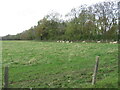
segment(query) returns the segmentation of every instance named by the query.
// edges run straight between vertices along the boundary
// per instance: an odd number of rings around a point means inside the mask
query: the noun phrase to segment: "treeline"
[[[23,31],[23,32],[16,35],[8,35],[1,38],[4,40],[117,40],[118,38],[118,18],[117,14],[118,14],[117,6],[117,2],[113,1],[109,1],[111,2],[105,2],[99,3],[89,6],[85,5],[81,5],[81,6],[77,8],[73,8],[65,17],[67,18],[67,20],[61,19],[61,15],[59,13],[55,12],[53,12],[45,16],[43,19],[39,20],[37,25],[30,28],[30,29]]]

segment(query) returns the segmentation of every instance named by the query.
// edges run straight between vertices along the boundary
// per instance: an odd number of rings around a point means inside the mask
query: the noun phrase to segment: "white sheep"
[[[62,41],[63,44],[65,41]]]
[[[111,45],[113,42],[110,42]]]
[[[81,41],[84,43],[85,43],[85,41]]]
[[[115,42],[111,42],[114,44],[118,43],[117,42],[116,40]]]
[[[116,41],[112,42],[109,43],[111,44],[116,44],[118,42]]]
[[[100,43],[102,41],[97,41],[97,43]]]
[[[66,41],[66,43],[69,43],[69,41]]]

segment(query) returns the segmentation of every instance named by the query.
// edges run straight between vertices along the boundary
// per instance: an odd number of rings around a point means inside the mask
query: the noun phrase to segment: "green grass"
[[[27,41],[3,41],[2,43],[3,45],[2,52],[3,67],[8,64],[9,68],[9,87],[24,88],[32,87],[41,88],[117,88],[118,86],[118,45],[116,44],[102,43],[67,43],[47,42]],[[99,68],[97,76],[97,82],[95,85],[91,85],[92,76],[95,63],[95,60],[96,56],[100,56]]]

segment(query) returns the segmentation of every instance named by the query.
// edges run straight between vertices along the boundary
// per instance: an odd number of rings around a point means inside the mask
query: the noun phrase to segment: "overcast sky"
[[[72,8],[75,8],[83,4],[89,4],[87,5],[93,4],[98,2],[107,1],[105,0],[1,0],[0,3],[0,27],[1,25],[0,30],[0,36],[3,36],[9,34],[14,35],[28,29],[33,26],[37,25],[37,22],[41,19],[51,11],[53,10],[63,15],[67,14]]]

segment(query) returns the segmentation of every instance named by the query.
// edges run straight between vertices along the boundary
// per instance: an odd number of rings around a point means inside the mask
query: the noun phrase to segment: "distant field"
[[[2,49],[2,53],[3,67],[8,64],[9,68],[9,87],[24,88],[32,87],[41,88],[89,88],[93,87],[106,88],[117,88],[118,84],[118,44],[100,43],[67,43],[47,42],[27,41],[3,41],[2,44],[3,48]],[[100,56],[99,68],[97,77],[97,81],[96,85],[91,85],[92,76],[94,67],[95,61],[96,56]]]

